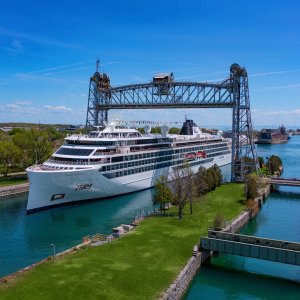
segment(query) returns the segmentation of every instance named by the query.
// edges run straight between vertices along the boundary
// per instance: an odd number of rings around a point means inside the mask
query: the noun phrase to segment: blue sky
[[[109,74],[113,86],[131,83],[150,81],[156,71],[173,71],[177,80],[217,81],[228,77],[230,65],[235,62],[246,67],[248,71],[253,122],[255,126],[277,126],[282,123],[288,126],[299,126],[300,108],[300,14],[300,3],[296,1],[143,1],[72,1],[16,1],[2,1],[0,13],[0,122],[18,121],[23,122],[61,123],[84,124],[85,120],[90,75],[95,71],[95,62],[98,57],[101,61],[101,70]],[[130,120],[158,120],[181,121],[186,114],[202,126],[231,126],[231,110],[209,109],[189,110],[111,111],[110,116]]]

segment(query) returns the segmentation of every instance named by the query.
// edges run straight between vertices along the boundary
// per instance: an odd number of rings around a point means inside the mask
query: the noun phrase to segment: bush
[[[218,213],[215,218],[213,222],[213,226],[214,230],[220,230],[225,227],[225,219],[223,214]]]
[[[258,194],[259,183],[259,179],[257,175],[253,173],[254,174],[250,174],[245,177],[246,180],[245,185],[245,196],[246,200],[250,199],[254,199]]]
[[[269,168],[271,175],[273,175],[277,172],[280,172],[280,170],[282,166],[282,161],[279,156],[277,156],[273,155],[269,157],[267,164]]]

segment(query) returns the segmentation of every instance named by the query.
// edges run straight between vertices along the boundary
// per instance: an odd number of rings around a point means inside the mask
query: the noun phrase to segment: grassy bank
[[[4,177],[0,178],[0,187],[4,187],[14,185],[20,184],[28,182],[28,180],[24,178],[7,178]]]
[[[100,247],[89,247],[66,256],[54,262],[45,263],[30,271],[21,277],[0,287],[0,299],[153,299],[158,297],[172,282],[192,254],[193,245],[199,242],[200,235],[206,235],[208,226],[212,223],[216,213],[223,213],[227,221],[239,214],[245,208],[241,204],[243,185],[227,184],[208,194],[204,200],[194,204],[194,212],[191,216],[187,206],[182,221],[174,217],[150,217],[143,221],[137,229],[118,240]]]

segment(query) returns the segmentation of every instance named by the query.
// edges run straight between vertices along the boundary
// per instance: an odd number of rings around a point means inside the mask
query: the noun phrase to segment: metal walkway
[[[300,266],[300,243],[285,241],[262,238],[237,234],[227,233],[220,231],[208,231],[208,237],[201,238],[200,245],[204,250],[220,252],[236,255],[249,257],[267,260]]]
[[[269,181],[270,184],[278,185],[291,186],[300,186],[300,179],[298,178],[270,178]]]

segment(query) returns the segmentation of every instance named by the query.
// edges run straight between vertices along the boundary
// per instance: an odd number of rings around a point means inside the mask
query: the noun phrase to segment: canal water
[[[185,298],[186,300],[199,299],[237,299],[241,300],[256,299],[300,299],[300,267],[261,260],[230,255],[221,254],[217,257],[213,257],[210,262],[204,265],[195,277]],[[258,216],[243,228],[240,233],[249,235],[300,242],[300,187],[279,187],[277,191],[272,193],[265,203]],[[290,177],[300,177],[300,136],[294,136],[287,144],[269,145],[258,145],[258,155],[265,159],[272,154],[279,155],[282,159],[285,166],[283,176]]]

